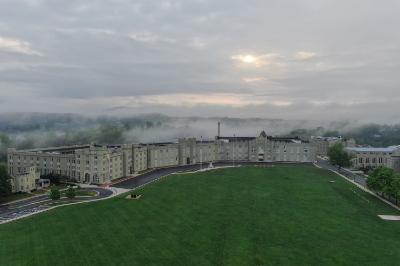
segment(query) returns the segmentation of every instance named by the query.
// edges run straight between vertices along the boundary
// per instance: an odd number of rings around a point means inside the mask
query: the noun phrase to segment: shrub
[[[56,186],[52,186],[50,192],[50,194],[49,195],[52,200],[57,200],[61,198],[61,194],[59,190]]]
[[[69,186],[66,192],[66,197],[68,197],[70,199],[74,198],[76,196],[76,192],[74,188],[71,186]]]

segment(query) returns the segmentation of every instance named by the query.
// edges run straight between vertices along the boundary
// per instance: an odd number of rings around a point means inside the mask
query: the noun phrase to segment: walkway
[[[73,199],[69,199],[64,197],[59,200],[55,201],[50,200],[48,195],[43,195],[25,199],[10,203],[1,205],[0,208],[0,224],[13,220],[24,217],[50,209],[60,205],[83,202],[91,201],[96,200],[107,198],[115,194],[111,189],[100,188],[94,187],[89,188],[84,188],[79,190],[97,191],[97,196],[78,196]]]

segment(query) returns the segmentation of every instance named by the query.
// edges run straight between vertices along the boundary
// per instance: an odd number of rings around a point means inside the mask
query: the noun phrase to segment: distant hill
[[[0,114],[0,158],[5,158],[7,147],[15,147],[20,149],[38,147],[79,144],[92,142],[101,143],[119,143],[165,141],[185,137],[193,137],[208,139],[213,139],[217,132],[217,123],[221,121],[221,135],[254,136],[263,130],[269,135],[296,135],[305,136],[314,135],[339,134],[344,136],[355,137],[359,143],[376,146],[400,144],[400,125],[361,125],[353,121],[326,122],[322,121],[270,119],[258,118],[206,117],[171,117],[160,114],[150,114],[119,117],[113,116],[87,116],[75,114],[17,113]]]

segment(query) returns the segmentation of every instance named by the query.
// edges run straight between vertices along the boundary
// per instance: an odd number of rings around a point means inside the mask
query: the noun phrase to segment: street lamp
[[[202,170],[202,137],[201,135],[200,149],[200,170]]]
[[[233,159],[233,168],[235,165],[235,133],[233,136],[233,153],[232,151]]]

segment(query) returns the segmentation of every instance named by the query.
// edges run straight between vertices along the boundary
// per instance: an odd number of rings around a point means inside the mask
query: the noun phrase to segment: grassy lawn
[[[8,224],[0,225],[0,252],[1,264],[10,265],[269,265],[398,265],[400,258],[400,223],[380,220],[378,214],[399,214],[398,212],[358,189],[339,177],[324,170],[308,166],[278,166],[270,168],[249,167],[217,170],[203,173],[174,175],[143,188],[137,193],[142,195],[141,200],[127,200],[122,197],[98,202],[64,207]]]
[[[92,197],[97,195],[96,191],[84,190],[77,190],[76,192],[76,196],[92,196]]]
[[[95,196],[97,195],[96,191],[84,190],[76,190],[75,193],[76,196]],[[65,197],[66,195],[66,191],[64,190],[60,192],[62,197]]]
[[[49,191],[45,189],[39,189],[35,191],[32,191],[32,194],[38,195],[42,195],[48,193]]]

